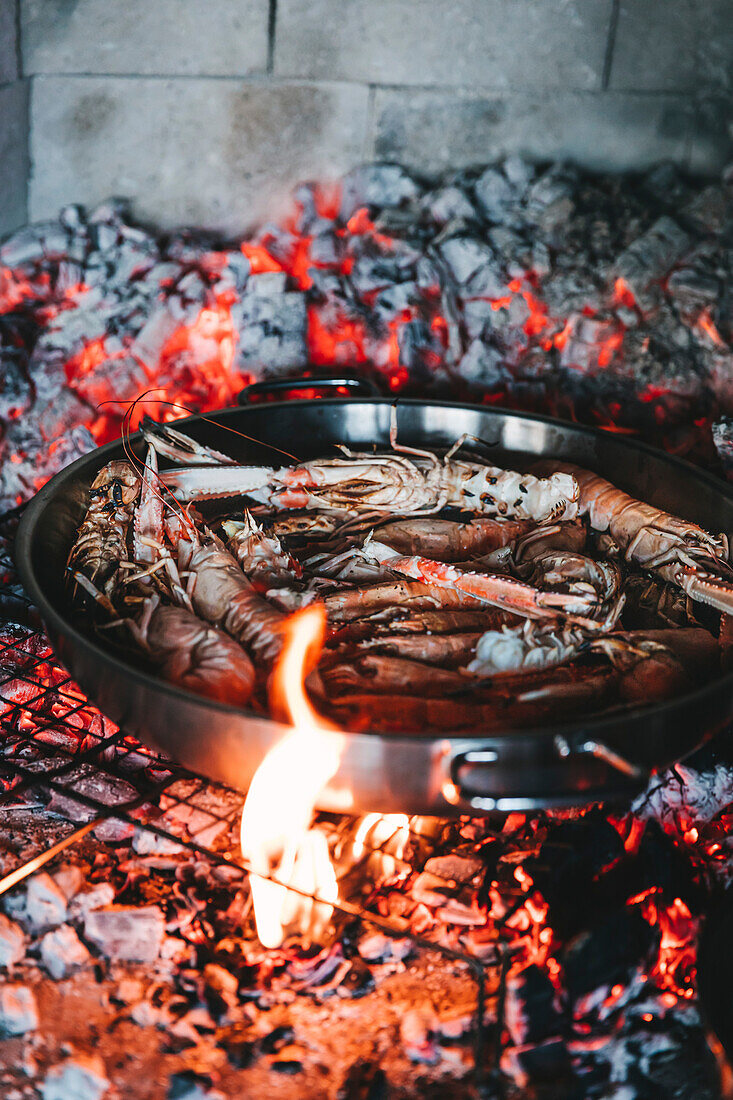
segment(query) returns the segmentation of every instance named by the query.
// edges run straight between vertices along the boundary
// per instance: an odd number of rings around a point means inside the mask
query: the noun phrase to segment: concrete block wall
[[[25,223],[27,214],[28,157],[28,85],[21,77],[17,0],[0,0],[0,237]]]
[[[136,216],[163,226],[192,222],[234,233],[278,211],[295,180],[336,175],[359,161],[375,157],[398,160],[423,173],[480,163],[516,151],[535,159],[568,158],[595,168],[630,169],[669,159],[703,174],[718,171],[730,156],[733,85],[733,0],[174,0],[19,0],[22,71],[31,83],[31,171],[29,201],[31,219],[51,216],[64,201],[94,203],[114,193],[133,199]],[[0,13],[12,10],[14,0],[0,0]]]

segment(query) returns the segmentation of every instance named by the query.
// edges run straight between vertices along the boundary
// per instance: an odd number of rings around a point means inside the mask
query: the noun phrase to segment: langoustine
[[[244,496],[279,509],[316,509],[353,514],[364,512],[379,514],[432,515],[447,507],[465,507],[482,515],[530,519],[536,522],[573,519],[577,514],[578,489],[574,477],[565,473],[552,473],[546,478],[453,458],[461,440],[442,459],[431,452],[398,444],[393,422],[390,452],[360,453],[341,448],[346,457],[319,459],[287,467],[251,466],[220,462],[212,465],[212,452],[179,433],[175,433],[184,443],[177,447],[166,429],[160,442],[161,453],[190,464],[185,467],[164,472],[163,481],[181,503]],[[156,446],[156,428],[148,423],[145,437],[151,445]]]
[[[626,561],[652,571],[662,579],[678,586],[691,598],[727,614],[733,613],[733,571],[730,567],[728,537],[724,534],[714,536],[699,526],[631,496],[593,472],[571,464],[553,464],[553,469],[559,468],[575,478],[579,487],[579,509],[581,515],[587,515],[593,529],[599,532],[609,532],[623,553]]]

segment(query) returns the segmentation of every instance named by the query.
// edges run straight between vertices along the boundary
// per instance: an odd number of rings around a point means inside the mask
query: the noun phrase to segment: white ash
[[[185,852],[185,848],[173,840],[140,826],[135,826],[132,842],[132,849],[140,855],[174,855]]]
[[[84,937],[107,958],[127,961],[152,962],[158,957],[165,932],[165,921],[161,910],[156,906],[133,907],[127,906],[115,906],[107,909],[96,909],[86,914],[84,925]]]
[[[69,903],[79,891],[84,883],[84,876],[80,866],[73,864],[67,864],[60,867],[53,872],[52,877],[63,893],[66,899]]]
[[[97,1055],[88,1055],[76,1051],[70,1059],[50,1069],[40,1086],[40,1090],[43,1100],[100,1100],[108,1091],[110,1087],[103,1060]]]
[[[426,862],[424,871],[440,878],[447,882],[462,884],[467,884],[473,881],[484,869],[484,861],[480,858],[460,855],[455,853],[433,857]]]
[[[5,1037],[20,1035],[36,1029],[39,1023],[38,1009],[33,991],[25,985],[8,983],[0,986],[0,1036]]]
[[[10,919],[4,914],[0,914],[0,968],[7,968],[20,961],[25,953],[25,934],[23,928],[16,922]]]
[[[61,980],[66,978],[77,969],[87,963],[91,957],[89,951],[80,940],[74,928],[70,924],[65,924],[56,929],[49,932],[42,938],[40,948],[42,961],[50,975],[56,980]]]
[[[70,918],[84,920],[90,912],[110,906],[114,900],[115,894],[114,888],[108,883],[98,883],[89,890],[77,894],[70,903],[69,912]]]
[[[133,978],[124,978],[118,985],[114,993],[113,998],[116,1003],[127,1005],[131,1005],[141,1001],[144,995],[146,986],[141,979]]]
[[[403,1016],[400,1028],[400,1038],[404,1049],[410,1060],[417,1063],[435,1064],[440,1060],[440,1055],[430,1035],[436,1023],[433,1011],[427,1007],[422,1010],[415,1008],[408,1009]]]
[[[632,807],[632,812],[643,820],[654,817],[662,824],[672,828],[676,827],[678,814],[683,813],[686,821],[692,824],[707,824],[725,807],[733,802],[733,769],[719,763],[712,771],[699,772],[685,765],[677,765],[674,770],[652,778],[646,792],[637,799]]]
[[[33,930],[37,932],[56,927],[65,922],[67,915],[67,899],[63,891],[56,881],[46,872],[41,872],[30,879],[27,886],[26,905],[28,919]]]

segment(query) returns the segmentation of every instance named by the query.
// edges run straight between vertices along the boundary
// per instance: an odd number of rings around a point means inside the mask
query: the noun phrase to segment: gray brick
[[[27,87],[25,82],[18,81],[0,89],[0,237],[25,223],[27,207],[28,152],[27,145],[28,118]]]
[[[90,205],[114,194],[132,198],[136,216],[166,227],[193,223],[235,233],[278,211],[296,180],[339,174],[362,157],[366,126],[368,89],[349,85],[308,86],[247,83],[237,80],[68,77],[36,77],[32,87],[32,156],[36,168],[31,185],[31,211],[33,220],[53,215],[64,202],[77,201]]]
[[[610,80],[610,88],[622,90],[686,91],[695,88],[695,50],[697,17],[692,0],[621,0]],[[703,0],[697,7],[703,8],[709,0]]]
[[[17,0],[0,0],[0,85],[16,80],[19,75],[17,61]]]
[[[698,85],[704,91],[713,91],[733,93],[733,0],[705,0],[698,5],[698,26],[697,39],[696,74]]]
[[[505,88],[571,87],[589,89],[600,86],[612,0],[432,0],[278,0],[275,70],[280,75],[321,79],[342,79],[389,84],[460,85]]]
[[[27,74],[44,73],[174,75],[246,75],[267,68],[268,0],[90,0],[21,0],[23,63]]]
[[[380,158],[398,160],[410,168],[431,172],[449,168],[485,163],[507,153],[521,153],[534,160],[565,158],[592,168],[617,170],[643,167],[665,158],[683,163],[694,110],[685,96],[609,93],[603,94],[560,92],[543,96],[526,94],[488,95],[476,91],[463,93],[378,90],[375,99],[374,153]]]

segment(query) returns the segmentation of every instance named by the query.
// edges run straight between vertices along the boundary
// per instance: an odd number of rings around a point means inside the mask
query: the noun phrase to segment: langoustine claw
[[[604,619],[598,622],[589,616],[598,608],[598,600],[595,595],[579,592],[568,594],[555,591],[544,591],[505,575],[468,572],[451,565],[416,556],[406,557],[378,542],[370,541],[363,548],[363,553],[400,574],[447,591],[453,591],[488,604],[500,607],[528,618],[556,618],[560,615],[569,621],[591,630],[609,630],[618,617],[622,604],[620,599],[609,608]]]

